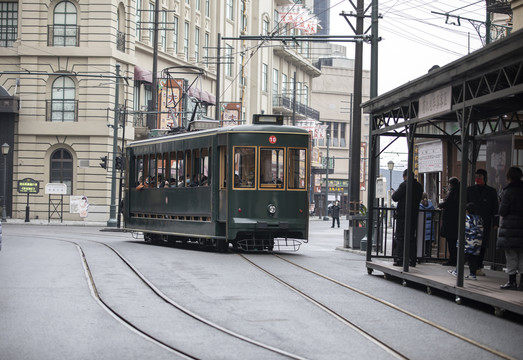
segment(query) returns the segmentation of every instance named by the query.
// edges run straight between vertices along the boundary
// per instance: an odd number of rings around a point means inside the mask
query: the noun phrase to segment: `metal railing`
[[[79,43],[80,27],[75,25],[48,25],[48,46],[74,46],[78,47]]]
[[[306,105],[296,101],[296,113],[304,116],[310,119],[317,120],[319,121],[320,117],[320,113],[316,110],[311,108]],[[285,109],[288,111],[292,111],[292,100],[290,97],[281,95],[273,97],[273,107],[280,107]]]
[[[78,100],[46,100],[46,121],[61,122],[78,122]]]
[[[125,33],[118,31],[117,32],[117,41],[116,46],[117,44],[117,50],[122,51],[120,52],[125,52],[126,48],[125,44],[126,38],[126,37]]]

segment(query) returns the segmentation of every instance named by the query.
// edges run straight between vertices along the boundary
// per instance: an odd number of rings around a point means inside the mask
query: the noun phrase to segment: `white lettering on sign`
[[[425,95],[421,96],[419,100],[419,104],[418,119],[434,117],[433,116],[445,113],[451,110],[451,99],[452,91],[450,86],[445,88],[444,88]]]

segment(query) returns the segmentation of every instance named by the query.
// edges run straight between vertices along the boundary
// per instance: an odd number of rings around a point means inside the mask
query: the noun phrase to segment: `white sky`
[[[434,65],[443,66],[468,54],[476,50],[482,47],[478,33],[469,21],[461,19],[461,26],[446,24],[446,16],[431,13],[431,11],[451,14],[484,22],[486,16],[485,1],[441,0],[426,1],[418,0],[378,0],[378,12],[384,16],[379,21],[379,36],[383,38],[378,47],[378,94],[382,94],[423,75]],[[331,35],[354,35],[353,30],[343,17],[339,15],[342,11],[346,13],[355,12],[354,8],[348,0],[331,0],[330,7]],[[381,158],[381,167],[386,167],[386,163],[391,159],[396,163],[395,170],[403,170],[406,166],[406,139],[399,139],[386,150]],[[363,68],[370,69],[370,44],[364,44]],[[346,42],[348,58],[354,58],[354,46]],[[365,20],[365,31],[370,25],[370,20]],[[365,0],[365,7],[370,6],[371,0]],[[449,22],[457,22],[457,19],[450,18]],[[351,22],[355,28],[355,16]],[[484,35],[484,26],[479,30]],[[382,139],[382,149],[386,140]],[[356,4],[357,0],[351,1]]]

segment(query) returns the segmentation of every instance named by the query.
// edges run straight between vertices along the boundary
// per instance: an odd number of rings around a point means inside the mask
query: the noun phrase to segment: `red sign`
[[[269,141],[271,144],[275,144],[277,141],[277,140],[276,136],[271,136],[269,137]]]

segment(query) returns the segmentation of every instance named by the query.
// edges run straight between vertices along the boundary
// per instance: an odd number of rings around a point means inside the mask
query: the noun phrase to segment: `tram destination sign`
[[[40,187],[40,182],[31,178],[25,178],[23,179],[18,181],[17,184],[17,189],[18,193],[37,194],[39,193]]]

